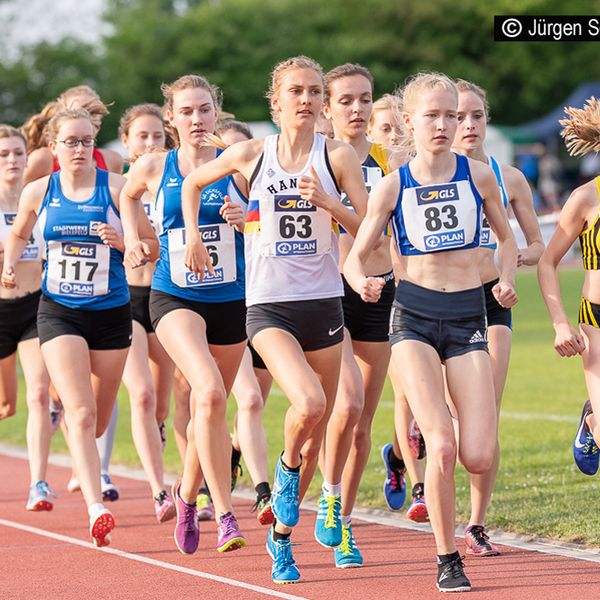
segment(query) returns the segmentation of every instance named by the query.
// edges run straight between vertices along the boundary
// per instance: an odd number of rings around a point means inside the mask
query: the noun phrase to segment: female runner
[[[274,583],[293,583],[301,578],[291,552],[290,532],[299,520],[299,503],[313,476],[323,435],[335,397],[339,375],[343,334],[343,316],[340,299],[343,289],[338,267],[338,238],[336,221],[354,235],[366,202],[366,192],[356,154],[349,146],[314,133],[315,122],[322,108],[323,78],[320,66],[312,59],[300,56],[279,63],[273,71],[268,95],[273,117],[281,129],[281,134],[233,145],[214,161],[192,172],[186,180],[182,196],[188,240],[186,261],[190,269],[201,276],[211,266],[206,247],[195,230],[198,209],[204,210],[203,199],[199,202],[198,191],[232,172],[241,173],[248,183],[250,198],[245,230],[247,272],[248,336],[269,370],[291,402],[285,421],[285,447],[277,464],[271,502],[276,521],[268,536],[267,549],[273,560],[272,575]],[[347,210],[340,201],[341,189],[351,199],[359,214]]]
[[[600,247],[598,235],[600,227],[600,176],[573,191],[562,210],[557,228],[539,262],[538,276],[543,297],[551,316],[555,334],[554,347],[560,356],[567,357],[580,354],[583,362],[585,380],[589,398],[584,404],[578,429],[574,440],[573,451],[576,464],[584,474],[593,475],[598,471],[600,436],[600,391],[598,383],[598,374],[600,366]],[[582,109],[570,107],[566,109],[567,118],[560,121],[563,126],[562,133],[571,156],[581,156],[600,149],[600,131],[598,127],[599,101],[593,97],[587,100]],[[561,299],[558,269],[561,260],[578,237],[581,245],[585,275],[579,311],[579,328],[575,329],[570,322]]]
[[[336,547],[334,554],[336,566],[342,568],[362,566],[363,559],[354,539],[351,524],[351,517],[361,478],[369,457],[372,422],[382,391],[390,358],[389,320],[395,287],[389,240],[371,253],[366,268],[369,273],[386,281],[380,300],[376,303],[367,303],[344,281],[344,296],[342,300],[344,315],[344,336],[342,365],[337,395],[325,437],[325,465],[324,480],[315,527],[315,537],[323,546]],[[335,138],[353,146],[361,164],[367,191],[371,191],[389,170],[387,152],[383,146],[370,142],[365,135],[372,107],[373,79],[369,71],[360,65],[347,63],[336,67],[325,75],[325,94],[324,115],[331,120]],[[344,232],[340,237],[340,266],[344,263],[352,246],[353,238]]]
[[[468,591],[471,587],[455,544],[455,496],[454,473],[457,455],[469,472],[483,473],[490,469],[496,448],[497,422],[491,366],[487,352],[484,298],[475,256],[478,252],[482,205],[501,246],[501,276],[492,292],[501,305],[511,307],[517,300],[513,284],[517,250],[493,173],[488,166],[451,152],[456,126],[458,92],[452,80],[441,74],[417,74],[404,86],[402,93],[402,118],[414,147],[414,159],[382,180],[371,197],[367,215],[344,267],[344,275],[365,301],[378,301],[385,283],[383,278],[367,277],[364,265],[371,249],[390,218],[400,254],[406,256],[404,280],[399,281],[391,319],[392,360],[400,371],[403,389],[427,443],[428,459],[425,478],[429,514],[435,536],[438,555],[437,587],[441,591]],[[457,445],[451,417],[446,406],[442,364],[445,364],[448,385],[458,411],[460,436]]]
[[[36,323],[40,295],[42,250],[39,230],[35,228],[14,269],[20,284],[18,289],[0,289],[0,419],[12,416],[16,410],[18,380],[17,375],[17,350],[25,381],[28,412],[26,434],[30,473],[30,487],[26,508],[31,511],[52,510],[54,494],[46,482],[47,462],[51,437],[51,426],[48,414],[49,397],[48,392],[49,380],[40,349]],[[24,136],[16,129],[7,125],[0,125],[0,263],[4,249],[4,244],[16,215],[23,186],[23,175],[26,163],[26,142]]]
[[[51,378],[65,408],[65,416],[69,432],[69,445],[90,518],[90,534],[95,544],[101,547],[110,543],[110,533],[115,524],[112,514],[103,506],[100,484],[100,465],[95,440],[107,426],[116,397],[131,338],[131,317],[128,292],[122,261],[122,248],[112,247],[101,239],[113,230],[120,231],[118,196],[125,181],[122,177],[93,167],[92,155],[96,131],[89,113],[81,108],[57,113],[48,124],[49,148],[59,161],[60,171],[31,183],[24,189],[17,215],[5,248],[2,284],[10,289],[20,285],[15,267],[27,244],[37,219],[46,245],[46,262],[37,322],[43,356]],[[148,219],[140,218],[140,234],[146,241],[150,259],[156,258],[157,244]]]
[[[495,159],[486,155],[483,146],[486,135],[486,125],[489,120],[489,108],[484,90],[471,82],[459,79],[456,84],[459,91],[458,124],[453,149],[470,158],[490,165],[496,177],[505,209],[510,205],[525,236],[527,247],[518,251],[517,266],[536,265],[544,249],[540,228],[533,208],[532,193],[524,175],[514,167],[501,164]],[[481,233],[481,248],[479,252],[479,269],[485,295],[488,331],[487,336],[494,383],[496,405],[498,416],[507,375],[511,348],[511,309],[499,305],[491,289],[498,283],[499,274],[494,258],[497,245],[485,220]],[[471,474],[471,516],[465,534],[467,553],[478,556],[490,556],[500,554],[499,549],[491,543],[485,531],[485,517],[491,497],[499,463],[499,446],[497,446],[493,464],[488,472],[481,474]]]
[[[226,419],[226,401],[246,346],[243,242],[242,235],[231,226],[242,227],[244,207],[240,195],[235,196],[236,202],[229,201],[236,192],[232,178],[224,177],[203,191],[204,211],[196,217],[195,232],[200,228],[218,268],[213,277],[202,280],[189,270],[184,262],[186,232],[183,228],[181,189],[184,177],[195,168],[213,160],[221,152],[210,145],[221,104],[219,91],[204,78],[196,75],[186,75],[162,87],[168,118],[179,138],[179,148],[167,153],[147,153],[133,164],[122,197],[128,261],[134,268],[147,262],[146,247],[139,241],[136,224],[137,209],[144,194],[149,193],[155,200],[160,227],[161,256],[154,273],[150,301],[152,323],[159,340],[192,388],[191,420],[187,433],[188,442],[182,479],[172,488],[178,514],[174,540],[181,553],[194,553],[200,540],[196,516],[196,498],[203,473],[211,492],[218,529],[217,551],[224,552],[244,547],[245,539],[240,532],[231,503],[230,475],[231,445]]]
[[[133,439],[151,488],[156,518],[160,523],[175,517],[175,505],[164,488],[161,437],[158,424],[163,424],[168,414],[174,367],[172,362],[158,340],[151,323],[149,308],[150,287],[154,265],[150,263],[136,269],[126,266],[126,275],[131,298],[132,318],[132,342],[123,373],[123,380],[128,391],[132,409],[131,422]],[[121,118],[119,128],[120,137],[128,152],[130,161],[134,161],[145,152],[163,148],[166,140],[161,108],[153,104],[140,104],[129,108]],[[152,198],[147,195],[143,198],[144,209],[155,229]]]

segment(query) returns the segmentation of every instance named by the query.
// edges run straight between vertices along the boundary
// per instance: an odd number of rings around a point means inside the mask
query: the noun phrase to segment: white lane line
[[[221,583],[227,585],[257,592],[264,595],[291,600],[308,600],[300,596],[292,595],[251,584],[204,572],[130,553],[110,547],[98,548],[89,542],[7,520],[0,518],[0,524],[9,527],[32,534],[45,537],[89,549],[98,551],[161,568]]]
[[[501,409],[500,418],[525,421],[546,421],[570,423],[578,423],[580,418],[579,416],[573,415],[564,415],[540,413],[520,412],[505,411]],[[394,402],[390,401],[381,401],[379,404],[380,407],[390,408],[394,408]]]
[[[600,563],[600,548],[590,547],[584,545],[547,539],[524,533],[511,533],[500,530],[488,530],[499,544],[511,547],[569,558]],[[403,513],[392,513],[386,510],[355,507],[353,511],[353,516],[366,522],[427,533],[432,533],[431,525],[427,524],[418,524],[406,518]],[[140,481],[147,481],[147,477],[142,469],[136,469],[119,465],[111,465],[111,472],[122,477]],[[28,460],[26,449],[17,446],[0,443],[0,455]],[[58,454],[50,454],[49,463],[56,466],[68,467],[72,464],[69,456]],[[233,493],[234,497],[255,501],[255,491],[250,489],[239,488]],[[302,509],[316,512],[317,508],[314,502],[305,499],[301,504]],[[458,526],[456,530],[456,538],[464,539],[464,526]],[[165,473],[165,483],[173,483],[177,477]]]

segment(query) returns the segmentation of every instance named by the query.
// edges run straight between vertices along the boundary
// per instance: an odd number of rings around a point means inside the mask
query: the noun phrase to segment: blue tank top
[[[103,310],[121,306],[129,302],[129,294],[123,263],[123,253],[104,244],[98,235],[98,226],[104,222],[114,227],[119,235],[123,235],[119,213],[112,199],[108,184],[109,172],[96,168],[96,183],[93,195],[85,201],[72,201],[63,194],[60,183],[60,171],[52,173],[38,216],[38,224],[45,243],[47,260],[45,265],[42,286],[43,293],[56,302],[73,309],[92,310]]]
[[[245,271],[243,235],[228,225],[219,213],[227,194],[233,202],[239,203],[245,211],[247,201],[235,186],[232,177],[228,176],[206,187],[202,192],[198,222],[204,243],[213,261],[216,276],[206,276],[202,282],[184,266],[185,232],[181,204],[181,186],[184,179],[178,167],[178,149],[167,152],[163,174],[156,197],[155,213],[160,224],[160,257],[153,275],[152,289],[191,301],[214,303],[228,302],[245,299]],[[217,156],[222,152],[217,149]]]
[[[434,252],[472,248],[480,246],[480,239],[482,198],[473,183],[467,157],[456,154],[456,171],[450,182],[423,186],[413,178],[410,169],[410,162],[399,168],[400,189],[397,202],[391,218],[392,227],[399,252],[403,255],[419,255]]]
[[[502,176],[501,167],[497,160],[490,156],[489,159],[489,164],[493,171],[499,186],[502,202],[506,210],[509,202],[509,199]],[[493,249],[497,249],[497,243],[486,217],[482,213],[482,225],[480,241],[480,246],[486,248]]]

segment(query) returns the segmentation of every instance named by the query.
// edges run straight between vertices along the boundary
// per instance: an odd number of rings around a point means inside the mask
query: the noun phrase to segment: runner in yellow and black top
[[[600,231],[600,178],[596,177],[573,191],[562,210],[557,228],[539,262],[538,275],[543,296],[552,319],[555,335],[554,347],[561,356],[582,355],[584,373],[589,399],[584,404],[578,429],[574,440],[573,451],[575,461],[578,467],[584,474],[593,475],[598,471],[599,464],[600,424],[595,415],[600,414],[600,383],[598,377],[600,365],[600,245],[598,238]],[[583,109],[565,108],[568,118],[561,121],[563,128],[562,134],[570,154],[577,156],[600,150],[600,129],[597,124],[597,113],[600,108],[600,101],[590,97]],[[579,329],[572,326],[563,305],[558,277],[558,267],[561,260],[578,237],[581,245],[585,275],[579,313]]]
[[[367,267],[369,274],[385,278],[385,284],[381,297],[377,303],[367,303],[344,281],[344,334],[342,366],[339,385],[332,416],[329,422],[325,442],[325,468],[323,485],[315,527],[315,537],[323,546],[336,547],[334,555],[337,568],[361,567],[363,559],[355,543],[351,526],[351,516],[363,472],[367,463],[371,445],[371,425],[382,391],[390,358],[389,321],[395,287],[389,240],[382,236],[381,243],[370,255]],[[373,102],[373,79],[369,71],[360,65],[347,63],[334,68],[325,75],[325,96],[324,115],[332,121],[335,138],[350,144],[355,150],[361,162],[364,181],[368,192],[389,172],[387,150],[382,146],[371,142],[366,135]],[[340,269],[352,246],[354,238],[343,230],[340,239]]]

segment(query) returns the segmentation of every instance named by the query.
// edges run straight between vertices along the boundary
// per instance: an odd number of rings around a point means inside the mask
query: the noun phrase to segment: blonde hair
[[[566,118],[558,121],[562,127],[561,135],[564,139],[568,151],[571,156],[582,156],[592,151],[600,151],[600,101],[592,96],[586,100],[583,108],[565,107]]]
[[[319,63],[312,59],[304,55],[300,55],[280,62],[273,68],[270,78],[269,87],[266,93],[266,98],[269,100],[271,116],[274,123],[279,125],[279,115],[272,109],[272,101],[278,92],[281,85],[282,78],[287,71],[298,69],[312,69],[318,74],[324,86],[323,70]]]
[[[25,137],[22,132],[18,129],[12,126],[5,124],[0,124],[0,139],[10,138],[15,137],[19,138],[23,143],[26,148],[27,142]]]
[[[324,76],[324,102],[328,105],[330,98],[330,88],[332,83],[337,79],[359,75],[364,77],[369,81],[372,93],[374,86],[374,78],[368,69],[357,63],[344,63],[346,64],[339,65],[330,70]]]
[[[368,127],[371,128],[373,127],[375,113],[384,110],[391,110],[394,124],[400,128],[402,128],[402,123],[400,117],[400,113],[399,102],[397,96],[392,94],[386,93],[377,100],[373,102],[371,115],[370,115]]]
[[[53,116],[48,123],[46,129],[49,142],[50,141],[56,141],[59,130],[64,123],[71,120],[82,119],[87,119],[93,127],[92,117],[88,111],[82,108],[77,108],[73,109],[68,109],[60,111]]]
[[[489,122],[490,118],[490,107],[487,98],[487,92],[483,88],[472,82],[460,78],[455,80],[455,83],[459,93],[471,92],[478,96],[481,100],[484,106],[484,110],[486,117],[486,121]]]
[[[109,111],[106,105],[101,99],[97,92],[87,85],[79,85],[67,89],[55,100],[66,109],[81,108],[86,109],[92,115],[98,115],[102,117],[108,115]],[[83,96],[87,96],[86,102],[80,102],[76,108],[72,105]]]
[[[215,108],[215,112],[219,114],[222,103],[222,92],[217,86],[210,84],[204,76],[193,75],[185,75],[180,77],[170,84],[162,83],[161,88],[165,102],[166,109],[173,111],[173,98],[175,93],[182,90],[189,89],[200,88],[208,91],[212,99]]]
[[[405,135],[403,135],[401,142],[399,146],[399,150],[410,156],[414,156],[416,152],[412,133],[405,128],[401,113],[412,113],[418,103],[418,98],[424,92],[436,90],[448,91],[454,95],[458,104],[458,90],[456,85],[449,77],[444,74],[436,72],[420,72],[409,77],[402,88],[397,89],[394,93],[396,100],[396,111],[397,121],[402,124]]]

